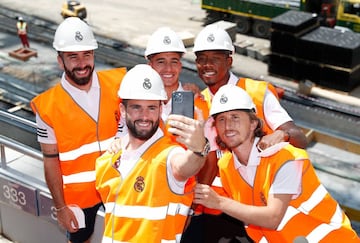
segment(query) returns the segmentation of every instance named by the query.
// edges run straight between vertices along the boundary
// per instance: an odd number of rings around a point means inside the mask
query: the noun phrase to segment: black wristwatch
[[[206,142],[202,150],[203,151],[198,152],[194,152],[193,150],[193,153],[199,156],[203,157],[207,156],[210,150],[210,144],[208,140],[208,139],[205,138]]]

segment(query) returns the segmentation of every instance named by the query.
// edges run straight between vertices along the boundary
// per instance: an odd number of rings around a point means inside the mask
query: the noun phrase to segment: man
[[[106,153],[97,160],[96,167],[96,186],[105,205],[105,227],[103,242],[179,242],[192,201],[192,193],[185,192],[187,180],[198,172],[204,163],[206,154],[206,140],[204,136],[203,119],[195,120],[181,115],[169,115],[167,119],[170,126],[168,131],[177,136],[177,141],[186,146],[186,150],[176,143],[172,142],[169,137],[165,136],[162,130],[159,126],[162,112],[161,102],[168,98],[160,75],[147,64],[139,64],[127,72],[121,84],[118,94],[122,100],[121,107],[121,114],[125,120],[128,128],[128,134],[121,138],[121,149],[116,154]]]
[[[220,177],[225,191],[229,197],[225,197],[218,194],[208,185],[198,184],[195,190],[195,202],[220,210],[246,223],[246,230],[255,242],[301,242],[323,242],[359,242],[360,240],[351,226],[349,220],[338,204],[326,190],[319,180],[305,150],[294,147],[287,142],[279,143],[260,152],[258,148],[258,142],[263,135],[261,119],[256,116],[255,107],[250,96],[242,89],[233,85],[225,85],[220,88],[213,98],[210,114],[214,119],[214,124],[219,135],[218,141],[224,144],[228,149],[218,163],[220,170]]]
[[[186,52],[183,42],[176,32],[168,27],[160,27],[153,33],[148,41],[145,52],[145,56],[150,66],[159,73],[163,81],[168,98],[163,103],[163,112],[162,117],[163,121],[166,121],[167,117],[171,112],[171,96],[174,91],[183,91],[184,88],[180,81],[180,75],[182,68],[181,58]],[[198,96],[195,100],[195,105],[198,109],[202,110],[204,119],[208,117],[208,109],[206,103]]]
[[[99,72],[94,72],[94,51],[98,46],[91,29],[86,23],[75,17],[69,17],[58,26],[54,38],[53,46],[58,53],[57,60],[59,65],[64,71],[61,82],[33,99],[31,105],[36,116],[38,140],[40,143],[43,155],[45,179],[51,193],[57,215],[58,223],[67,230],[68,241],[73,243],[84,242],[88,243],[94,229],[95,219],[98,209],[101,205],[101,199],[95,188],[95,161],[108,147],[117,131],[117,126],[119,119],[119,105],[120,101],[116,93],[126,69],[115,69]],[[85,219],[85,226],[80,224],[80,218],[76,218],[72,210],[77,211],[83,211]]]
[[[226,84],[232,84],[237,85],[247,91],[253,99],[256,105],[260,108],[259,110],[263,116],[267,132],[271,131],[273,132],[262,138],[258,146],[264,149],[279,142],[287,141],[297,147],[304,148],[307,146],[305,136],[302,132],[293,122],[285,110],[281,106],[273,92],[274,90],[271,84],[264,82],[241,78],[236,77],[231,71],[232,61],[232,54],[234,50],[231,39],[227,32],[215,24],[205,27],[196,37],[193,50],[196,56],[196,63],[199,76],[208,87],[202,92],[209,106],[211,105],[211,99],[220,87]]]
[[[207,86],[202,92],[210,110],[212,97],[215,95],[219,88],[226,84],[232,84],[237,85],[247,91],[254,101],[261,117],[264,123],[264,128],[267,133],[259,142],[258,147],[264,149],[277,143],[285,141],[301,148],[306,148],[306,137],[302,132],[294,123],[291,118],[279,103],[275,89],[272,85],[266,82],[236,77],[231,71],[232,61],[232,56],[234,49],[231,38],[226,31],[215,24],[212,24],[205,27],[196,37],[193,50],[196,56],[196,65],[199,76]],[[228,239],[236,238],[236,234],[231,236],[232,232],[244,232],[242,223],[217,211],[199,207],[197,211],[198,216],[194,217],[184,237],[186,237],[183,242],[192,242],[197,235],[206,232],[206,237],[210,238],[212,242],[216,242],[224,237]],[[217,134],[212,125],[214,119],[210,118],[205,125],[205,135],[209,139],[211,146],[211,151],[208,156],[220,158],[222,153],[221,148],[217,145],[216,140]],[[216,176],[218,171],[216,163],[206,163],[198,180],[216,186],[221,187],[220,182]],[[244,237],[241,233],[237,236]],[[242,240],[242,242],[248,242],[248,240]],[[217,214],[221,214],[218,216],[212,216]]]
[[[16,27],[17,27],[17,32],[22,44],[24,48],[29,48],[29,44],[27,36],[27,22],[20,16],[18,19]]]

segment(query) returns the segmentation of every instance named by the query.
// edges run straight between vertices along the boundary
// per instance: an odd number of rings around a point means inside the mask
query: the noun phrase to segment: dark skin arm
[[[276,129],[272,134],[265,135],[267,136],[262,137],[258,144],[258,147],[264,150],[265,149],[271,146],[280,142],[286,141],[293,145],[293,146],[304,149],[306,148],[307,144],[306,136],[305,135],[299,127],[295,125],[295,123],[291,121],[285,123],[278,127],[277,131]],[[289,140],[285,139],[289,136]]]

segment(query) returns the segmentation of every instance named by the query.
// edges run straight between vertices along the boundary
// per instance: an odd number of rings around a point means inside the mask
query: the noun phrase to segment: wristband
[[[54,154],[51,154],[43,153],[43,157],[50,158],[54,158],[59,157],[59,154],[58,153]]]
[[[58,212],[59,212],[65,209],[66,207],[67,209],[67,205],[64,206],[59,208],[55,208],[55,211]]]

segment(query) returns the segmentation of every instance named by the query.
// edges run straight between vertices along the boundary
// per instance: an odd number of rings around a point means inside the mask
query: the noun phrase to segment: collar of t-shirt
[[[121,174],[122,177],[125,178],[136,164],[136,163],[140,158],[141,156],[150,146],[164,135],[161,129],[159,128],[158,128],[154,135],[138,148],[139,149],[128,151],[130,150],[126,150],[126,146],[128,145],[129,141],[129,134],[128,134],[121,138],[121,144],[122,152],[120,162],[118,169]]]
[[[228,80],[227,84],[236,85],[238,81],[239,78],[237,76],[236,77],[234,73],[230,71],[230,76]],[[210,89],[209,89],[211,97],[211,99],[212,99],[214,95],[211,91]]]
[[[248,161],[248,164],[246,165],[241,164],[234,152],[233,153],[234,163],[235,169],[239,172],[243,179],[247,181],[247,183],[251,185],[252,187],[254,180],[255,176],[257,167],[259,164],[261,159],[259,155],[259,152],[256,145],[258,142],[260,138],[256,137],[255,137]]]
[[[90,89],[88,92],[77,88],[72,85],[67,81],[65,77],[65,73],[64,72],[61,79],[61,83],[63,87],[70,95],[78,105],[96,121],[97,121],[98,117],[98,113],[100,96],[100,88],[98,78],[96,72],[93,72],[92,79],[92,81]]]

